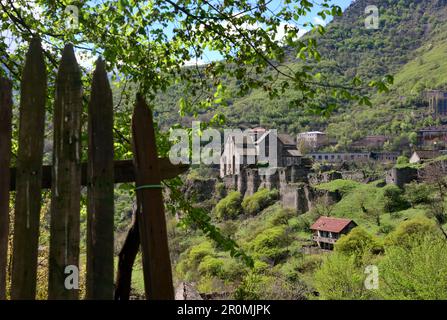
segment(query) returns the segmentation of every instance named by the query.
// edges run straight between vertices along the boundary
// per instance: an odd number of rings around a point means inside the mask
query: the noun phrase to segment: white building
[[[311,132],[307,132],[299,133],[297,137],[297,143],[298,145],[302,145],[306,148],[315,149],[328,145],[328,139],[327,134],[319,131],[309,131]]]

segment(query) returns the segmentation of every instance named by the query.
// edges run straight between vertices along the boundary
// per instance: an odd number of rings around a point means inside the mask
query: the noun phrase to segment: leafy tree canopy
[[[367,98],[357,94],[357,90],[365,86],[357,77],[347,85],[333,84],[321,79],[328,79],[319,73],[313,72],[309,62],[321,60],[314,35],[326,33],[324,27],[309,23],[301,24],[301,19],[316,7],[321,18],[342,15],[341,8],[325,0],[316,2],[304,0],[285,0],[273,10],[271,0],[248,1],[244,0],[215,1],[211,0],[155,0],[147,1],[125,0],[83,1],[45,1],[7,0],[1,2],[1,63],[8,73],[19,79],[28,38],[36,35],[41,37],[45,45],[47,57],[55,67],[63,44],[69,41],[73,43],[80,54],[86,52],[103,55],[110,69],[120,81],[130,80],[138,84],[138,89],[153,98],[155,93],[166,89],[169,84],[180,79],[186,80],[188,84],[185,89],[189,91],[209,85],[205,79],[212,79],[215,92],[193,101],[182,101],[180,105],[181,111],[188,111],[197,106],[203,107],[219,102],[218,96],[223,91],[221,79],[228,76],[240,80],[240,93],[255,88],[264,88],[273,98],[288,89],[302,91],[301,100],[311,99],[322,89],[333,98],[356,99],[363,103],[369,103]],[[223,61],[213,62],[203,67],[184,68],[185,64],[194,59],[201,59],[207,51],[218,52]],[[295,69],[282,65],[289,49],[296,53],[296,57],[303,62]],[[67,9],[67,5],[77,5],[80,21],[72,21]],[[386,91],[386,84],[381,81],[373,81],[368,85]],[[300,28],[312,28],[309,36],[298,38]]]

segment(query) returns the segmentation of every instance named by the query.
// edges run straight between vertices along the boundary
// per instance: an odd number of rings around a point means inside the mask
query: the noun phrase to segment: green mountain
[[[238,82],[228,80],[227,106],[220,109],[226,117],[228,126],[262,126],[271,127],[292,134],[305,130],[324,130],[339,141],[338,149],[346,148],[353,141],[365,135],[386,134],[395,138],[386,148],[396,150],[406,145],[414,139],[413,131],[417,128],[437,123],[427,113],[426,103],[421,96],[425,89],[446,88],[447,52],[447,0],[357,0],[350,5],[341,17],[336,17],[327,27],[327,34],[317,37],[322,59],[315,67],[324,74],[329,75],[331,84],[347,84],[356,76],[366,80],[379,79],[388,74],[395,76],[395,83],[388,94],[376,94],[370,91],[373,107],[359,106],[353,103],[340,103],[337,110],[329,117],[312,114],[301,105],[290,105],[292,101],[298,96],[297,92],[289,91],[278,99],[270,100],[265,92],[260,89],[253,90],[241,98],[235,94]],[[190,123],[191,118],[187,117],[182,118],[174,111],[181,95],[181,84],[171,88],[157,100],[158,118],[161,124],[167,126],[177,122]],[[369,5],[376,5],[379,9],[380,28],[376,30],[365,29],[365,8]],[[286,64],[291,67],[298,63],[291,51]],[[211,117],[211,112],[205,112],[199,116],[205,119]]]

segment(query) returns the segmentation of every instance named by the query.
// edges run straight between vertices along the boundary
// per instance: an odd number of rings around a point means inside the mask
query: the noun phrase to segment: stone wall
[[[302,214],[306,212],[310,209],[310,202],[308,190],[309,186],[303,183],[292,183],[290,184],[286,184],[281,186],[280,191],[280,199],[281,203],[284,208],[289,208],[297,211],[298,214]]]
[[[356,170],[358,171],[341,171],[342,179],[349,180],[351,180],[363,183],[366,183],[371,182],[369,178],[361,171],[360,171]]]
[[[432,169],[431,172],[437,172],[441,175],[447,175],[447,160],[439,160],[424,164],[426,165],[419,169],[410,167],[400,168],[394,168],[388,171],[386,177],[386,184],[394,184],[401,188],[405,185],[413,181],[421,181],[423,178],[427,169]]]
[[[342,173],[338,171],[332,171],[328,172],[320,173],[315,173],[309,174],[309,183],[312,185],[316,185],[322,183],[326,183],[334,180],[341,179],[343,178]]]
[[[261,180],[260,176],[257,169],[247,169],[245,172],[246,185],[246,189],[245,192],[239,191],[245,196],[249,196],[254,194],[259,188]]]
[[[302,166],[293,166],[278,168],[274,174],[268,175],[260,175],[258,169],[248,168],[243,169],[239,175],[227,176],[223,178],[224,183],[227,189],[232,190],[238,190],[242,195],[247,196],[251,195],[261,188],[266,188],[270,190],[275,189],[279,190],[280,196],[280,200],[284,207],[293,209],[300,213],[308,212],[310,199],[308,188],[308,178],[309,168]]]
[[[311,186],[325,182],[329,182],[333,180],[342,178],[342,173],[334,171],[329,173],[318,174],[310,174],[310,168],[303,166],[289,166],[291,167],[279,168],[273,175],[260,175],[257,169],[249,168],[243,169],[239,175],[227,176],[223,178],[224,184],[228,190],[238,190],[242,195],[246,196],[251,195],[261,188],[266,188],[270,190],[277,189],[280,194],[280,200],[283,207],[293,209],[299,214],[304,213],[314,208],[319,199],[323,198],[327,201],[335,202],[341,200],[338,194],[320,190],[317,190]]]
[[[388,171],[386,177],[386,183],[389,184],[393,184],[401,188],[406,184],[407,184],[418,179],[418,170],[414,168],[408,167],[406,168],[394,168]]]
[[[199,202],[204,201],[210,199],[214,196],[215,192],[215,188],[217,181],[214,177],[209,179],[203,179],[187,180],[182,187],[182,191],[187,199],[194,199]]]

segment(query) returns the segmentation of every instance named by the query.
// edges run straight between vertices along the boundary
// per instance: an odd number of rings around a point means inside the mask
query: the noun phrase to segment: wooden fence
[[[11,82],[6,79],[0,80],[0,299],[7,298],[7,266],[10,210],[9,206],[10,192],[15,191],[14,226],[10,299],[35,299],[42,188],[51,189],[50,244],[48,268],[48,299],[79,299],[79,290],[67,283],[67,267],[79,267],[80,245],[80,199],[82,186],[87,186],[87,256],[86,299],[114,299],[114,286],[122,288],[129,285],[114,284],[114,183],[136,182],[138,212],[137,217],[139,236],[132,252],[141,241],[146,298],[151,299],[174,299],[161,184],[161,180],[172,178],[185,171],[187,166],[174,166],[166,159],[157,157],[152,112],[142,97],[138,95],[132,122],[134,161],[124,160],[114,162],[113,137],[113,101],[104,61],[98,59],[93,76],[88,107],[88,162],[81,163],[81,117],[83,106],[81,72],[75,57],[73,46],[69,44],[64,48],[56,80],[53,116],[53,166],[42,166],[46,112],[47,82],[46,67],[40,40],[36,38],[31,41],[22,75],[20,87],[19,133],[16,167],[11,168],[12,90]],[[128,298],[128,294],[115,294],[115,298]]]

